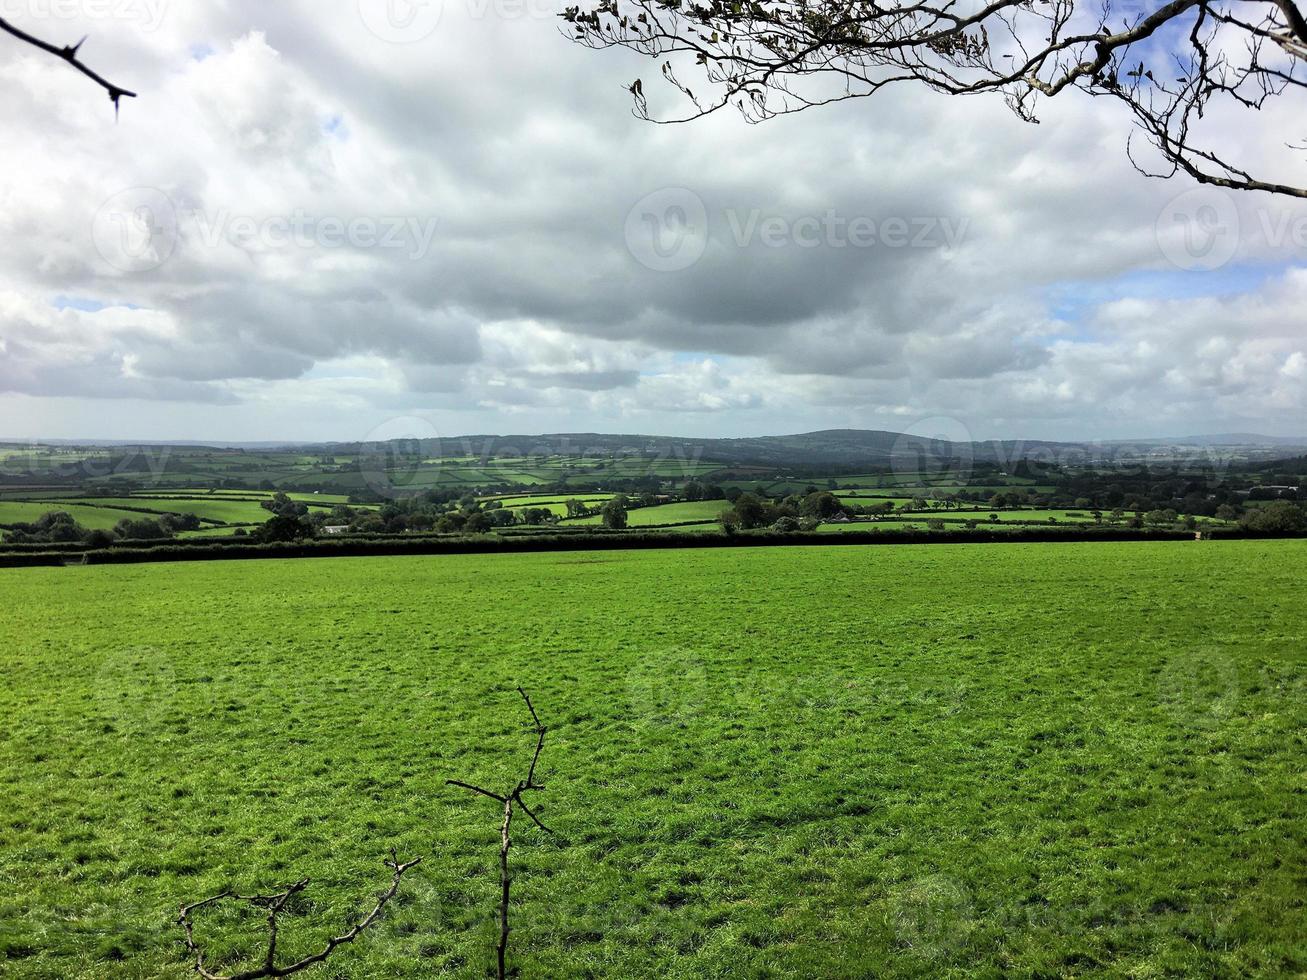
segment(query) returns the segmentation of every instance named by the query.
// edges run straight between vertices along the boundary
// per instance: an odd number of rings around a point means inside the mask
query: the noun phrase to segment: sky
[[[1071,92],[1041,105],[1039,126],[1020,122],[996,97],[955,98],[905,87],[753,126],[724,113],[684,126],[656,126],[633,118],[626,86],[640,76],[653,94],[657,66],[627,51],[592,52],[568,41],[548,0],[238,0],[201,4],[161,0],[0,0],[0,16],[57,44],[87,36],[84,61],[140,96],[123,102],[118,122],[102,91],[58,61],[0,35],[0,436],[13,439],[357,440],[478,433],[604,432],[730,437],[855,427],[987,438],[1101,439],[1231,432],[1307,435],[1307,203],[1140,177],[1124,154],[1129,125],[1116,106]],[[1286,146],[1302,127],[1287,102],[1253,121],[1213,119],[1219,135],[1266,175],[1307,184],[1307,156]]]

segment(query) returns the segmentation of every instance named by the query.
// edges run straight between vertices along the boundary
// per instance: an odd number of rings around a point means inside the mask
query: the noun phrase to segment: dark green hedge
[[[249,543],[210,543],[205,547],[175,543],[148,548],[114,549],[88,553],[84,560],[89,564],[238,559],[501,553],[594,550],[626,550],[756,546],[813,546],[974,543],[1022,543],[1088,541],[1193,541],[1190,532],[1105,530],[1099,531],[1026,528],[1002,531],[927,531],[877,530],[836,534],[751,532],[736,535],[646,532],[627,532],[575,535],[498,536],[491,534],[468,537],[346,537],[294,543],[261,544]],[[1219,536],[1226,538],[1259,536],[1230,532]]]
[[[474,536],[406,535],[341,536],[294,543],[261,544],[243,539],[186,539],[167,541],[123,541],[106,550],[87,551],[84,545],[15,545],[0,549],[0,566],[71,564],[116,564],[144,562],[326,557],[660,549],[755,546],[813,546],[978,543],[1014,543],[1120,541],[1193,541],[1191,531],[1071,527],[1008,527],[1004,529],[950,529],[941,531],[886,529],[830,533],[753,531],[727,535],[715,531],[701,534],[648,531],[611,531],[591,527],[585,532],[565,530],[554,533],[483,534]],[[1260,534],[1234,529],[1214,533],[1220,539],[1294,537],[1290,535]]]

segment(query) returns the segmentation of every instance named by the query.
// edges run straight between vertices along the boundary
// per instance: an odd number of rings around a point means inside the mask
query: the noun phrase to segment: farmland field
[[[0,971],[9,977],[189,977],[171,921],[181,901],[313,876],[309,900],[286,920],[282,942],[301,952],[343,924],[381,884],[383,851],[427,855],[379,926],[333,960],[324,976],[483,976],[492,960],[498,807],[442,786],[449,776],[497,786],[513,780],[533,740],[512,688],[526,685],[551,731],[542,762],[544,816],[558,834],[516,830],[512,961],[524,977],[883,976],[1295,976],[1307,969],[1306,595],[1300,585],[1307,543],[1291,541],[790,548],[214,563],[0,571],[6,614],[0,621],[1,836]],[[220,950],[261,936],[258,920],[200,923]]]
[[[716,521],[724,511],[730,507],[730,503],[724,500],[681,502],[631,509],[628,514],[629,527],[648,527],[697,521],[712,522]],[[601,524],[601,516],[593,515],[589,517],[563,521],[564,526],[591,525]]]
[[[53,502],[22,502],[7,500],[0,502],[0,525],[8,525],[35,522],[48,513],[56,511],[68,512],[80,525],[89,529],[110,529],[123,519],[137,520],[151,516],[130,511],[101,507]]]

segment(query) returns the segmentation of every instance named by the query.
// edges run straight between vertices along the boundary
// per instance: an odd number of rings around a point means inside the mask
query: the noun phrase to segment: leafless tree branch
[[[1307,188],[1257,178],[1212,147],[1201,124],[1218,106],[1257,113],[1271,99],[1307,89],[1307,23],[1296,0],[1102,0],[1099,7],[1086,0],[759,0],[590,0],[591,5],[566,8],[567,33],[583,46],[599,49],[621,46],[660,61],[659,74],[692,108],[667,117],[654,115],[643,80],[629,86],[637,118],[666,123],[691,121],[731,105],[751,123],[850,98],[864,98],[903,82],[918,82],[947,95],[999,94],[1023,121],[1037,122],[1036,101],[1071,90],[1124,102],[1138,129],[1165,163],[1157,177],[1186,172],[1200,183],[1307,198]],[[706,84],[693,90],[683,78],[687,66],[698,72]]]
[[[397,893],[405,873],[420,863],[421,857],[401,864],[392,850],[390,860],[384,863],[393,871],[389,887],[381,893],[371,911],[342,934],[329,939],[322,950],[286,966],[277,966],[278,916],[290,900],[309,886],[310,879],[304,878],[275,894],[245,896],[229,891],[182,907],[177,921],[185,932],[185,944],[194,961],[194,970],[205,980],[256,980],[289,976],[326,961],[339,946],[349,943],[378,920],[385,907]],[[195,940],[192,913],[224,901],[244,903],[267,910],[268,943],[261,966],[233,974],[217,974],[205,965],[206,954]]]
[[[85,64],[78,57],[80,49],[85,42],[85,37],[75,45],[60,47],[44,41],[16,27],[4,18],[0,18],[0,29],[24,42],[63,60],[106,90],[113,104],[117,115],[121,98],[125,97],[132,98],[136,97],[136,93],[110,82]]]
[[[509,863],[509,853],[512,845],[511,826],[515,808],[520,808],[543,832],[553,833],[528,806],[522,797],[522,793],[530,791],[542,791],[545,787],[535,781],[536,769],[543,747],[547,729],[541,722],[527,693],[519,686],[518,691],[527,706],[536,729],[537,740],[533,756],[526,775],[508,794],[498,794],[482,787],[456,780],[447,780],[446,784],[462,788],[498,801],[504,806],[501,827],[500,870],[501,894],[499,912],[500,933],[497,948],[497,977],[502,980],[506,977],[506,953],[510,929],[509,917],[511,882]]]

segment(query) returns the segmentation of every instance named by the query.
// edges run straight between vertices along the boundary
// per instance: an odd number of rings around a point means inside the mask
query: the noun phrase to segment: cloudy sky
[[[837,427],[940,430],[989,437],[1104,438],[1240,431],[1307,435],[1307,206],[1138,177],[1123,153],[1127,127],[1117,108],[1072,93],[1042,107],[1042,126],[1019,123],[997,99],[956,99],[905,89],[752,127],[725,115],[687,126],[657,127],[633,119],[624,85],[654,68],[628,52],[589,52],[566,41],[548,0],[369,0],[187,3],[165,0],[0,0],[0,16],[61,44],[88,34],[86,62],[141,95],[124,103],[118,124],[101,91],[60,63],[0,35],[0,437],[353,440],[394,434],[575,431],[745,436]],[[1229,134],[1267,175],[1307,182],[1305,156],[1285,149],[1301,122],[1285,110]]]

